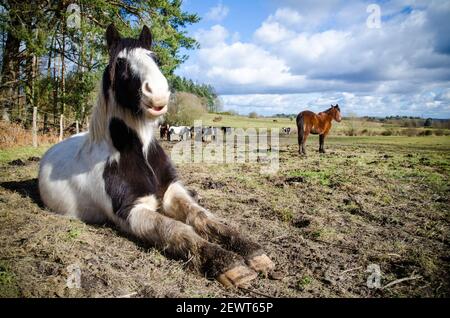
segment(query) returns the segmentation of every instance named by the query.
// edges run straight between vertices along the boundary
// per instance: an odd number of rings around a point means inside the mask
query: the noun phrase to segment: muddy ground
[[[449,200],[449,173],[450,151],[448,144],[408,145],[364,142],[356,143],[329,140],[327,155],[318,155],[315,140],[308,145],[308,158],[299,158],[293,137],[284,141],[280,149],[280,169],[276,175],[261,175],[259,164],[222,165],[182,164],[178,168],[184,183],[199,194],[200,203],[238,227],[250,237],[262,244],[277,266],[277,273],[271,277],[259,277],[246,289],[224,289],[217,281],[208,280],[190,269],[186,263],[168,258],[158,251],[121,234],[109,226],[92,226],[51,214],[40,204],[36,180],[39,158],[28,158],[0,163],[0,296],[19,297],[262,297],[450,297]],[[369,288],[367,283],[377,265],[381,269],[380,288]],[[79,268],[81,273],[81,288],[69,288],[67,282]],[[174,144],[163,143],[169,150]]]

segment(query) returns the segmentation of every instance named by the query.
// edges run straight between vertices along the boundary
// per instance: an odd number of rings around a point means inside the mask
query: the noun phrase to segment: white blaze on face
[[[119,58],[123,57],[126,58],[130,65],[132,74],[138,77],[141,81],[141,93],[142,91],[141,100],[141,106],[152,116],[159,116],[163,114],[167,111],[167,105],[169,101],[170,93],[167,80],[164,76],[151,56],[152,52],[143,48],[138,48],[121,52],[118,56]]]
[[[338,111],[337,114],[337,120],[339,123],[342,119],[342,117],[340,111]]]

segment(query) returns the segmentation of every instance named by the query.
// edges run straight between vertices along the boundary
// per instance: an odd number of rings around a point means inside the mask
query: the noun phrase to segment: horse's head
[[[341,122],[342,118],[340,109],[338,104],[334,105],[336,106],[331,105],[331,113],[334,120],[338,122]]]
[[[154,59],[154,53],[150,50],[152,41],[152,36],[149,29],[145,26],[143,28],[138,39],[122,38],[112,23],[107,29],[106,34],[106,38],[109,54],[109,64],[104,74],[103,83],[103,92],[106,99],[110,97],[114,98],[116,106],[126,110],[137,116],[144,116],[152,118],[158,117],[166,113],[169,101],[170,94],[167,80],[161,72]]]

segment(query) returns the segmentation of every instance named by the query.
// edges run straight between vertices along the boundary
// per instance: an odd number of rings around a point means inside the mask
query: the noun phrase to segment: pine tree
[[[104,44],[104,34],[106,27],[113,22],[124,36],[136,36],[144,23],[152,29],[154,48],[164,74],[171,81],[178,78],[174,75],[175,69],[188,58],[180,49],[195,49],[198,45],[194,39],[186,35],[185,26],[199,21],[198,15],[182,11],[180,0],[135,1],[127,0],[81,0],[77,1],[59,0],[33,0],[29,1],[17,0],[3,0],[0,4],[0,27],[3,37],[0,88],[0,110],[4,119],[12,119],[27,123],[33,107],[39,107],[41,112],[52,113],[54,124],[60,114],[73,119],[83,121],[92,106],[95,87],[107,62],[107,53]]]

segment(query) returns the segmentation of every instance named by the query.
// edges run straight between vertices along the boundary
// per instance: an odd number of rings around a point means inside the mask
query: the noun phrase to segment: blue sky
[[[197,81],[213,85],[220,95],[226,110],[233,110],[243,114],[253,111],[263,115],[279,113],[296,113],[305,109],[320,111],[337,102],[345,114],[381,116],[392,115],[408,115],[439,118],[450,118],[450,15],[450,1],[442,0],[432,1],[410,0],[359,1],[269,0],[252,1],[186,0],[182,3],[185,11],[198,13],[202,18],[201,22],[187,27],[188,34],[196,38],[201,49],[188,52],[190,58],[177,70],[178,74]]]

